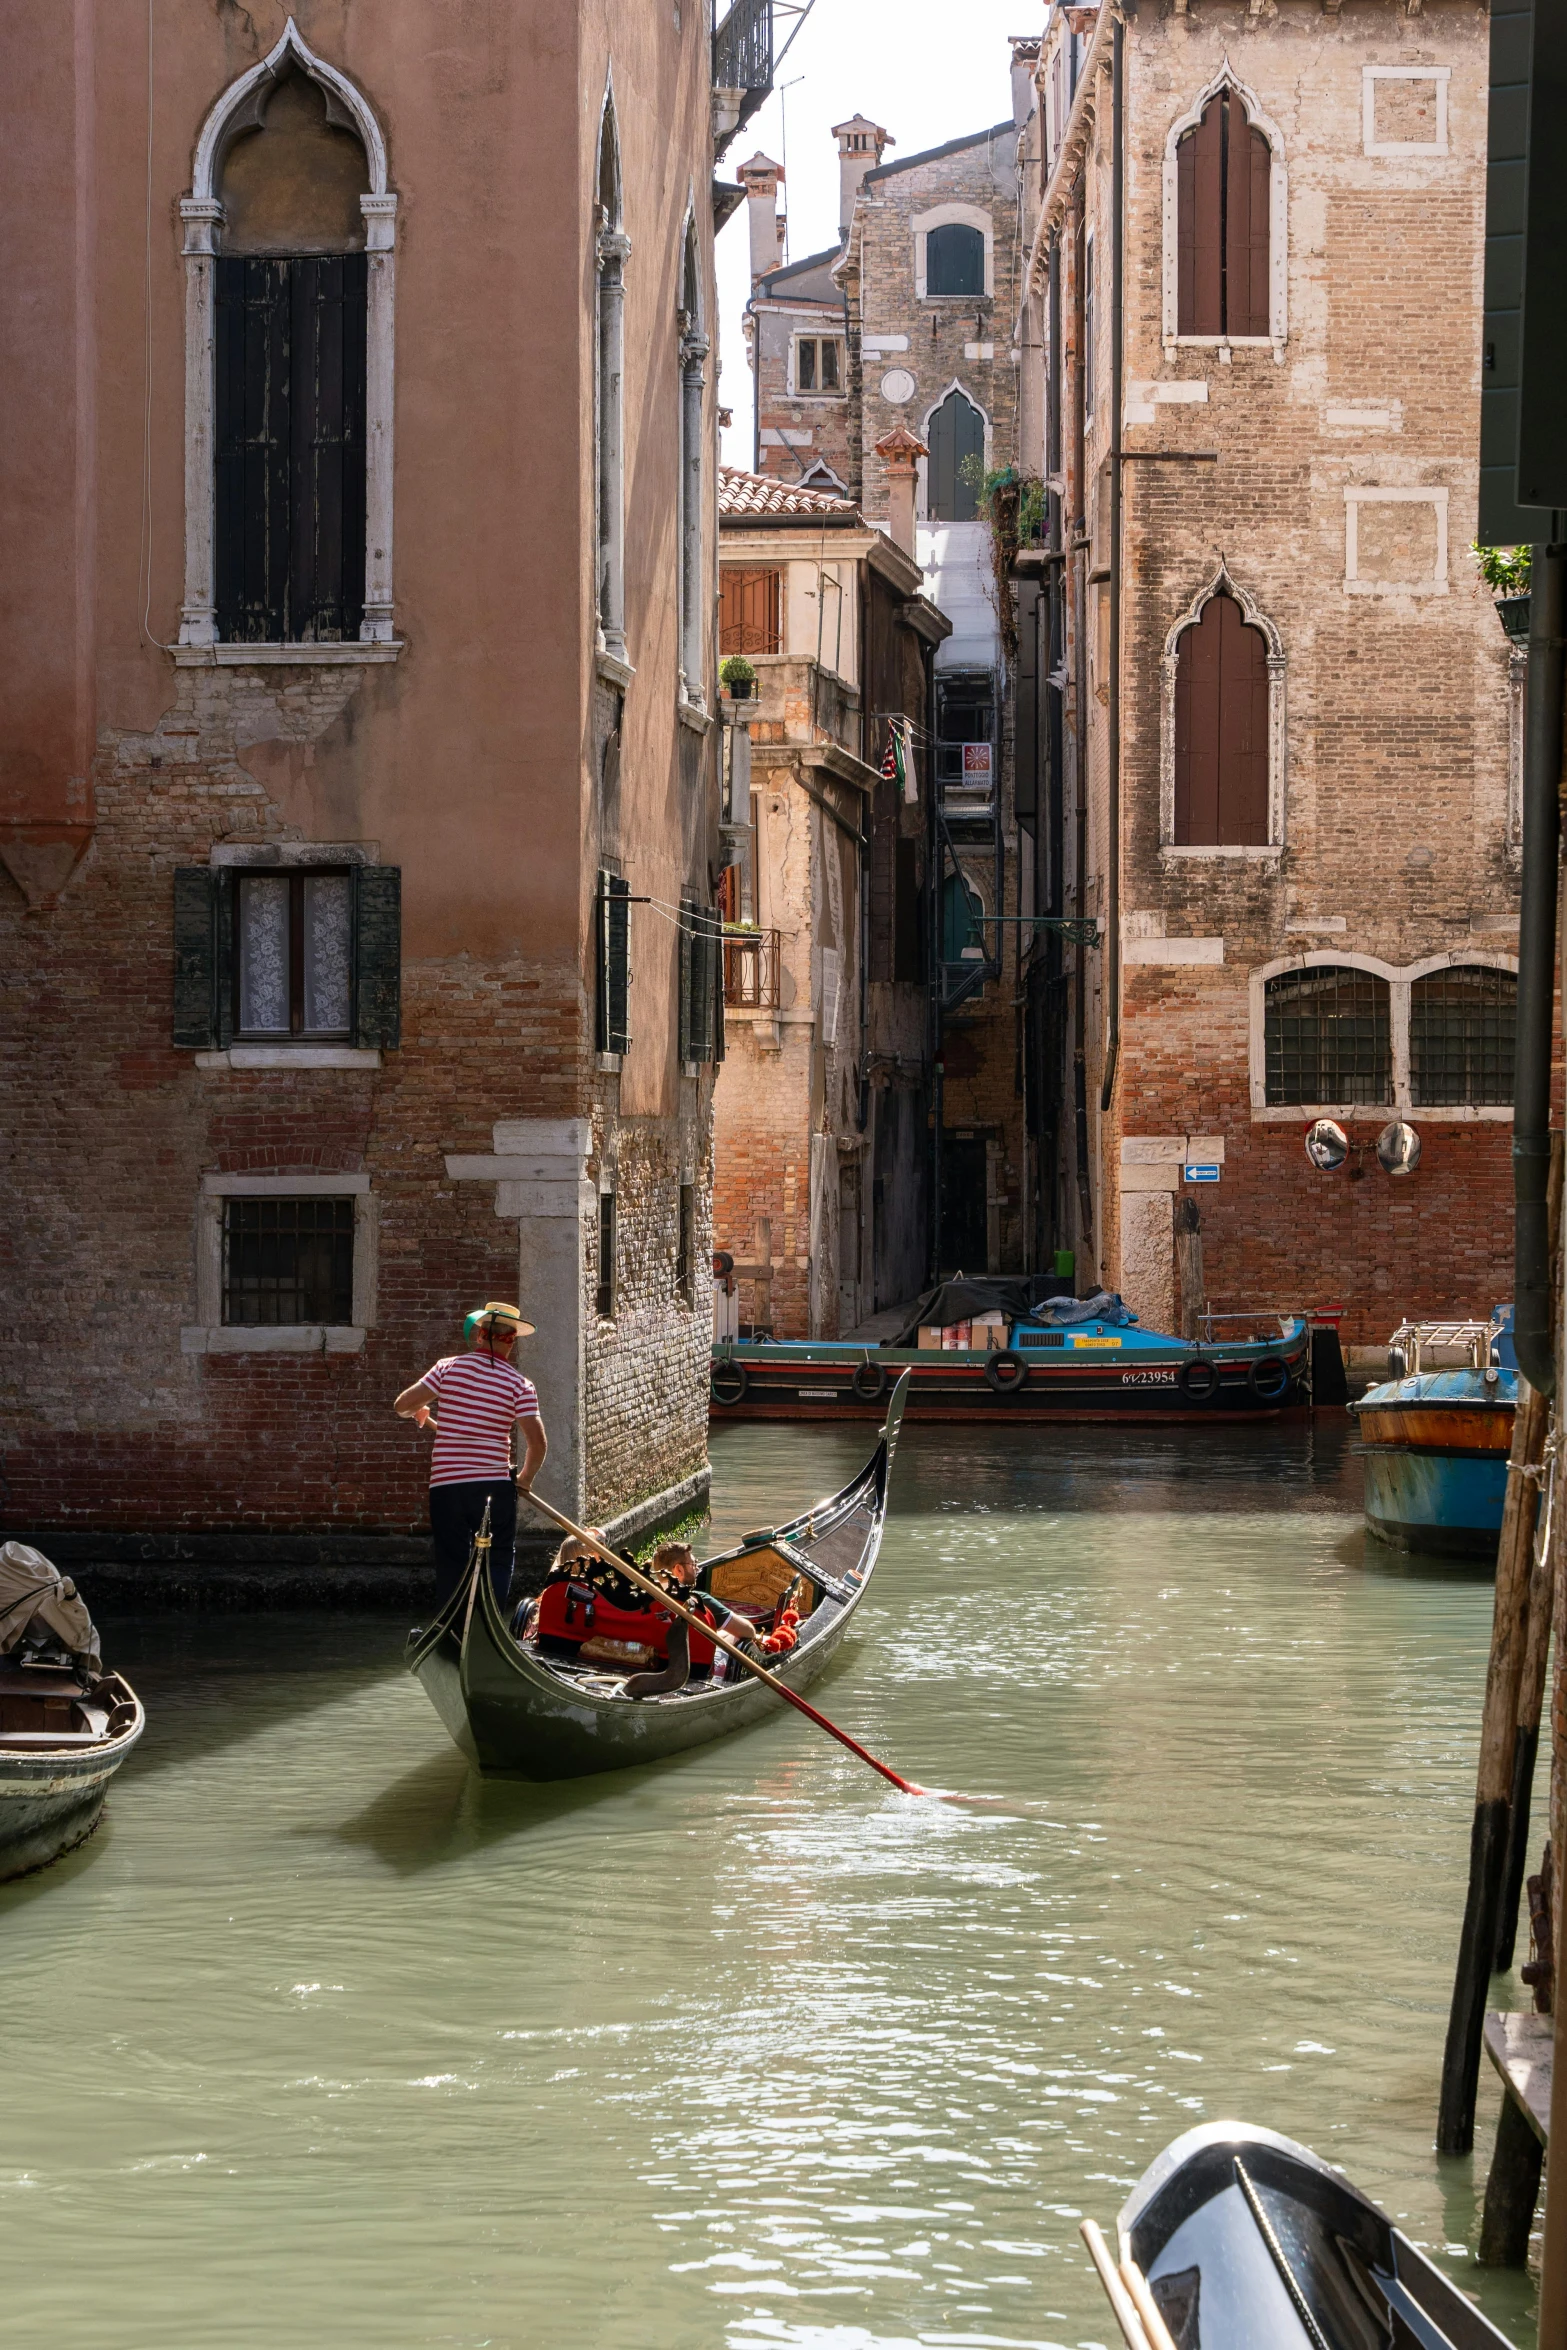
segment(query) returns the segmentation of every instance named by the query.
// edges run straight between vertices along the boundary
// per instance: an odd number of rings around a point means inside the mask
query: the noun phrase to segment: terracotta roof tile
[[[719,509],[721,517],[758,518],[785,516],[853,517],[857,510],[850,500],[780,479],[725,466],[719,466]]]

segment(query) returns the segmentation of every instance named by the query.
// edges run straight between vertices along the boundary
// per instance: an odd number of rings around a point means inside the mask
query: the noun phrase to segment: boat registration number
[[[1173,1368],[1126,1371],[1122,1372],[1122,1384],[1132,1386],[1168,1386],[1177,1384],[1178,1373]]]
[[[1122,1342],[1118,1336],[1095,1336],[1073,1335],[1071,1343],[1075,1349],[1120,1349]]]
[[[802,1387],[797,1390],[800,1400],[837,1400],[841,1392],[838,1388]]]

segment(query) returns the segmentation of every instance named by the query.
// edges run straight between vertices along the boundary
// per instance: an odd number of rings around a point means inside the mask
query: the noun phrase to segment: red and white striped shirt
[[[438,1423],[430,1476],[431,1487],[459,1482],[503,1480],[511,1476],[510,1435],[514,1421],[540,1417],[536,1388],[508,1364],[481,1350],[440,1359],[419,1382],[439,1397]]]

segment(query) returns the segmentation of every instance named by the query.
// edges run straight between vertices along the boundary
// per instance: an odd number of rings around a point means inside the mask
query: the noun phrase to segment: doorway
[[[987,1148],[983,1135],[943,1130],[941,1157],[941,1225],[940,1270],[944,1276],[960,1271],[971,1277],[983,1277],[988,1270]]]

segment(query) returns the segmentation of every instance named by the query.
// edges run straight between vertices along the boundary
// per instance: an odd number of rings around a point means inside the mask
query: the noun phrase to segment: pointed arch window
[[[955,386],[935,409],[927,422],[927,514],[931,520],[962,522],[976,519],[979,512],[979,484],[974,476],[984,467],[985,429],[983,413]]]
[[[620,161],[613,101],[606,99],[601,130],[597,200],[596,291],[597,363],[596,452],[598,652],[623,684],[630,676],[625,628],[624,528],[624,414],[623,410],[625,265],[632,249],[623,228]]]
[[[1253,599],[1222,567],[1171,629],[1165,647],[1161,774],[1161,842],[1168,850],[1196,853],[1276,854],[1284,835],[1285,661],[1279,632]]]
[[[1226,83],[1208,102],[1199,120],[1179,141],[1179,334],[1228,339],[1269,335],[1269,235],[1271,151],[1265,135],[1251,124],[1238,93]]]

